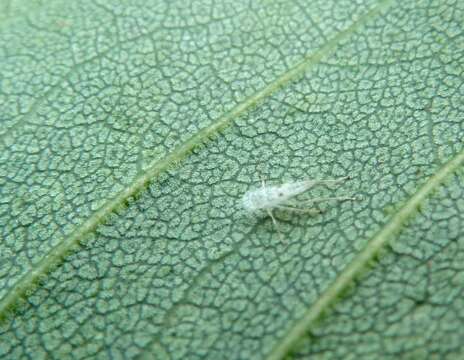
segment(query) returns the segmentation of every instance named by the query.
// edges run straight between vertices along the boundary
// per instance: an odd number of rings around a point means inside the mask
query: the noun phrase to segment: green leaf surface
[[[464,2],[451,0],[270,1],[43,1],[0,0],[0,359],[258,359],[459,358],[464,356],[464,271],[464,145]],[[246,191],[261,184],[261,177],[274,184],[310,178],[330,179],[349,175],[353,179],[335,188],[312,190],[309,196],[359,196],[358,201],[322,203],[319,216],[277,213],[278,230],[266,216],[245,213],[240,200]]]

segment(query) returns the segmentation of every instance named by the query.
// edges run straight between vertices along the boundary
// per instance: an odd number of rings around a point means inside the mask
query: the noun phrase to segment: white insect
[[[248,212],[253,213],[264,211],[270,216],[277,229],[277,224],[272,211],[276,209],[305,213],[320,213],[317,209],[305,207],[301,208],[297,204],[306,203],[311,204],[319,202],[334,200],[342,201],[349,200],[356,200],[352,197],[321,197],[302,200],[297,200],[296,197],[301,194],[318,185],[332,185],[340,183],[350,179],[350,177],[342,177],[344,178],[325,180],[308,180],[289,182],[278,185],[267,186],[263,180],[261,188],[249,190],[242,196],[242,202],[243,206]]]

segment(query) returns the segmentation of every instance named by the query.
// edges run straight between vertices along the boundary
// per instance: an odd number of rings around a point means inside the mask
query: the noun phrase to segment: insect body
[[[285,183],[280,185],[268,186],[267,188],[264,182],[262,187],[257,189],[251,190],[245,193],[242,199],[244,208],[251,213],[260,210],[266,210],[275,208],[285,203],[292,198],[304,192],[313,186],[315,181],[307,180],[309,181],[302,181]]]
[[[242,196],[242,204],[245,210],[251,213],[265,211],[271,218],[277,227],[277,224],[272,212],[275,209],[279,209],[298,212],[320,212],[316,210],[306,207],[301,208],[298,205],[302,203],[313,203],[332,200],[355,200],[351,197],[336,197],[314,198],[298,201],[294,201],[297,196],[318,185],[335,185],[350,178],[345,176],[344,178],[325,180],[307,180],[284,183],[279,185],[266,186],[263,180],[261,188],[249,190]]]

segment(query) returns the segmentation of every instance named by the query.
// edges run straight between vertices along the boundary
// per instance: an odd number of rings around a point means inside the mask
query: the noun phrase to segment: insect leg
[[[281,232],[277,222],[273,215],[271,210],[269,209],[268,208],[267,212],[269,216],[270,216],[275,227],[278,232],[281,239],[283,242],[283,234]]]
[[[350,175],[345,177],[339,178],[338,179],[314,180],[308,180],[312,182],[312,186],[323,185],[333,185],[338,184],[351,179]]]
[[[321,210],[310,208],[303,209],[295,207],[278,205],[277,208],[285,210],[297,212],[302,213],[318,214],[321,213]]]

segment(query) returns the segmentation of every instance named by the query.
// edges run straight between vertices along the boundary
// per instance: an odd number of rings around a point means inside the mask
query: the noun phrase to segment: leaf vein
[[[344,290],[352,284],[354,280],[360,273],[364,269],[375,259],[381,249],[385,247],[394,237],[400,233],[404,225],[417,213],[420,206],[426,198],[430,196],[452,174],[464,163],[464,150],[463,150],[446,163],[418,189],[414,195],[408,200],[383,228],[379,230],[375,236],[370,239],[365,248],[356,255],[352,261],[341,270],[339,274],[314,303],[310,306],[302,317],[297,321],[293,325],[284,337],[279,341],[266,358],[268,360],[277,360],[285,357],[302,337],[306,333],[315,326],[321,317],[340,297]]]
[[[67,255],[76,250],[97,227],[107,221],[110,215],[125,207],[127,202],[145,189],[152,180],[170,168],[173,164],[177,164],[188,156],[196,146],[209,141],[222,130],[232,123],[234,119],[242,115],[284,86],[295,80],[309,69],[318,64],[324,57],[333,52],[342,41],[347,38],[370,19],[381,11],[392,0],[383,0],[346,28],[338,33],[318,50],[302,59],[299,63],[289,69],[266,86],[223,115],[214,123],[202,129],[160,160],[155,160],[125,189],[120,192],[98,209],[85,221],[71,233],[56,245],[12,286],[0,302],[0,320],[4,319],[21,298],[25,297],[32,292],[36,285],[46,277],[48,273],[61,263]]]

